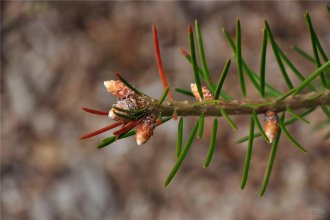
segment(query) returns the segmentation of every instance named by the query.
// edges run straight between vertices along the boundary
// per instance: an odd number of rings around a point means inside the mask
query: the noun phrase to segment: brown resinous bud
[[[108,92],[115,96],[117,99],[117,103],[113,106],[120,109],[129,110],[135,110],[140,109],[145,107],[145,103],[143,98],[127,87],[120,81],[111,80],[109,81],[105,81],[104,84]],[[156,126],[160,125],[162,123],[160,118],[154,113],[144,116],[137,126],[136,129],[136,141],[138,145],[146,143],[151,137]],[[120,121],[127,121],[127,119],[122,118],[117,115],[116,112],[122,114],[128,114],[114,108],[111,108],[109,112],[109,117],[115,120]]]
[[[278,117],[276,113],[277,112],[271,111],[273,110],[268,110],[264,115],[264,131],[270,142],[271,143],[273,142],[277,134],[278,126]]]
[[[115,96],[117,99],[117,103],[113,106],[124,110],[136,110],[144,107],[145,103],[143,98],[127,87],[120,81],[118,80],[108,80],[110,81],[105,81],[104,84],[108,92]],[[127,121],[127,119],[123,119],[114,113],[117,112],[124,115],[128,113],[119,111],[113,108],[111,108],[108,116],[112,119],[118,121],[122,120],[123,121]]]
[[[197,86],[195,83],[191,83],[191,90],[193,94],[197,101],[202,101],[202,100],[199,94]],[[204,99],[205,100],[212,100],[214,99],[210,91],[204,86],[202,86],[202,91]]]
[[[117,80],[110,80],[108,81],[104,81],[104,85],[109,93],[110,93],[119,99],[124,99],[130,96],[134,96],[135,95],[134,91],[133,91],[124,85],[121,81]]]
[[[136,129],[136,141],[138,145],[144,144],[153,134],[153,132],[156,126],[157,125],[159,124],[159,120],[156,114],[151,114],[147,116],[138,124],[138,125]]]

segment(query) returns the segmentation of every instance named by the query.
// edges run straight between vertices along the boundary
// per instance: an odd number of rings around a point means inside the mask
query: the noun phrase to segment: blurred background
[[[188,48],[187,26],[198,19],[202,30],[208,64],[215,82],[218,78],[224,63],[232,54],[219,28],[224,27],[234,36],[236,17],[241,19],[243,56],[251,68],[258,72],[261,37],[264,19],[268,20],[276,40],[279,45],[303,74],[307,75],[315,68],[289,48],[294,44],[312,53],[308,32],[304,20],[304,11],[309,11],[320,40],[328,55],[330,46],[329,14],[326,9],[326,2],[212,2],[37,2],[1,1],[1,220],[41,220],[156,219],[270,219],[329,219],[330,213],[330,142],[323,139],[329,128],[317,130],[315,126],[326,119],[319,109],[306,118],[313,123],[309,126],[298,122],[290,126],[289,130],[310,152],[306,157],[282,137],[268,188],[263,198],[258,196],[271,147],[259,138],[255,140],[247,185],[244,191],[240,191],[240,181],[247,143],[240,144],[234,143],[238,138],[247,135],[249,116],[233,116],[239,128],[235,133],[221,118],[215,153],[209,169],[201,168],[209,143],[212,120],[206,120],[204,137],[194,143],[178,173],[167,188],[163,188],[163,182],[175,162],[176,127],[178,121],[171,121],[157,128],[149,142],[138,148],[133,137],[121,140],[102,150],[95,149],[98,141],[112,134],[109,132],[84,141],[77,140],[81,135],[112,123],[108,118],[84,113],[79,109],[83,106],[107,111],[116,100],[105,91],[103,81],[115,78],[114,72],[118,72],[148,95],[158,98],[162,91],[155,63],[152,40],[151,25],[157,25],[163,62],[170,86],[188,89],[193,77],[192,68],[178,52],[179,47]],[[281,91],[287,90],[273,55],[270,51],[267,58],[267,81]],[[224,91],[237,99],[241,98],[234,61],[224,85]],[[193,117],[185,119],[185,138],[193,125]],[[255,90],[248,82],[247,89],[249,98],[258,97]],[[323,210],[325,215],[315,215],[315,210]],[[179,94],[175,94],[175,99],[187,99]],[[299,83],[290,71],[295,86]]]

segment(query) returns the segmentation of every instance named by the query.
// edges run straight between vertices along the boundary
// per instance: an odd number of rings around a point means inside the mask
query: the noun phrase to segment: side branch
[[[330,90],[324,90],[319,92],[311,92],[301,95],[291,96],[281,101],[277,101],[276,98],[257,100],[246,100],[242,101],[236,100],[227,101],[221,100],[216,100],[200,102],[184,101],[167,101],[160,105],[158,100],[146,98],[147,108],[150,112],[160,113],[163,116],[170,116],[174,113],[180,116],[199,116],[203,111],[206,116],[221,116],[221,108],[229,115],[252,114],[253,110],[254,110],[259,114],[266,112],[268,110],[272,110],[276,112],[281,112],[289,108],[293,110],[316,107],[323,104],[330,105]]]

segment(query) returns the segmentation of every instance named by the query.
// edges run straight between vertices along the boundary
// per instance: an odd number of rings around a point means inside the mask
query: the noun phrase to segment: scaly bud
[[[265,133],[268,138],[270,142],[271,143],[272,143],[276,136],[278,128],[278,117],[276,113],[277,112],[271,111],[273,110],[269,110],[265,113],[264,122],[264,129]]]
[[[111,80],[109,81],[105,81],[104,84],[108,92],[110,93],[119,99],[123,99],[129,97],[129,96],[133,96],[135,93],[130,89],[124,85],[121,81],[117,80]]]
[[[156,115],[152,114],[144,118],[138,125],[136,129],[136,141],[138,145],[140,145],[146,143],[149,138],[151,137],[156,126],[157,120],[158,117]]]
[[[202,91],[204,99],[205,100],[212,100],[214,99],[210,91],[204,86],[202,86]],[[201,101],[202,101],[202,100],[199,94],[197,86],[195,83],[192,83],[191,86],[191,90],[193,94],[196,99],[196,100]]]

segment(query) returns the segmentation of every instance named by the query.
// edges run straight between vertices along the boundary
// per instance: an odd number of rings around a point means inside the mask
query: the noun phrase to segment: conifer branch
[[[254,139],[262,135],[267,143],[273,143],[269,156],[268,164],[259,196],[264,194],[269,181],[279,141],[282,133],[295,147],[307,154],[306,150],[285,127],[299,120],[307,124],[311,123],[302,117],[320,107],[329,121],[330,113],[329,107],[330,103],[330,82],[329,75],[330,63],[313,27],[309,14],[306,11],[305,16],[311,40],[314,57],[296,47],[293,49],[308,61],[316,65],[316,70],[304,77],[283,52],[276,41],[266,20],[263,35],[260,58],[260,74],[256,74],[247,64],[242,56],[241,33],[240,20],[236,20],[236,43],[228,32],[223,29],[224,36],[234,55],[236,62],[239,83],[244,99],[239,100],[229,96],[222,89],[230,67],[231,59],[227,59],[225,63],[217,84],[213,84],[210,75],[206,60],[200,25],[195,21],[199,63],[195,51],[195,46],[192,25],[188,26],[188,38],[190,49],[190,54],[180,47],[180,52],[192,66],[195,82],[190,84],[191,91],[174,87],[175,91],[185,95],[189,98],[193,97],[198,101],[179,101],[173,99],[162,64],[156,27],[152,26],[156,62],[159,76],[164,88],[162,95],[159,99],[154,99],[140,91],[117,73],[118,81],[112,80],[103,82],[107,91],[117,98],[117,103],[113,104],[109,112],[96,110],[88,108],[81,108],[86,112],[103,116],[107,115],[117,122],[93,132],[82,136],[81,139],[89,138],[122,125],[118,130],[114,131],[112,136],[102,140],[97,148],[102,148],[118,140],[135,135],[138,146],[145,143],[153,134],[154,129],[172,118],[180,116],[176,146],[176,162],[165,181],[164,186],[168,185],[174,177],[182,164],[195,138],[199,139],[203,136],[204,122],[204,117],[214,117],[209,147],[203,164],[205,168],[210,164],[216,144],[216,138],[218,126],[218,117],[224,117],[225,121],[236,131],[237,127],[229,115],[250,115],[249,135],[239,139],[237,143],[248,142],[241,184],[241,190],[246,186]],[[289,89],[283,93],[272,87],[266,80],[266,60],[267,42],[270,43],[283,78]],[[199,116],[188,138],[183,142],[184,116]],[[260,98],[254,99],[246,97],[245,76],[260,94]],[[286,70],[285,65],[289,68],[300,81],[300,85],[294,86]],[[319,77],[321,81],[322,88],[316,88],[310,84]],[[264,114],[264,127],[260,124],[257,114]],[[289,113],[293,117],[285,120],[285,112]],[[259,132],[254,132],[255,125]],[[277,119],[280,112],[281,114],[280,120]],[[197,64],[202,63],[200,68]],[[320,57],[325,61],[322,63]]]

